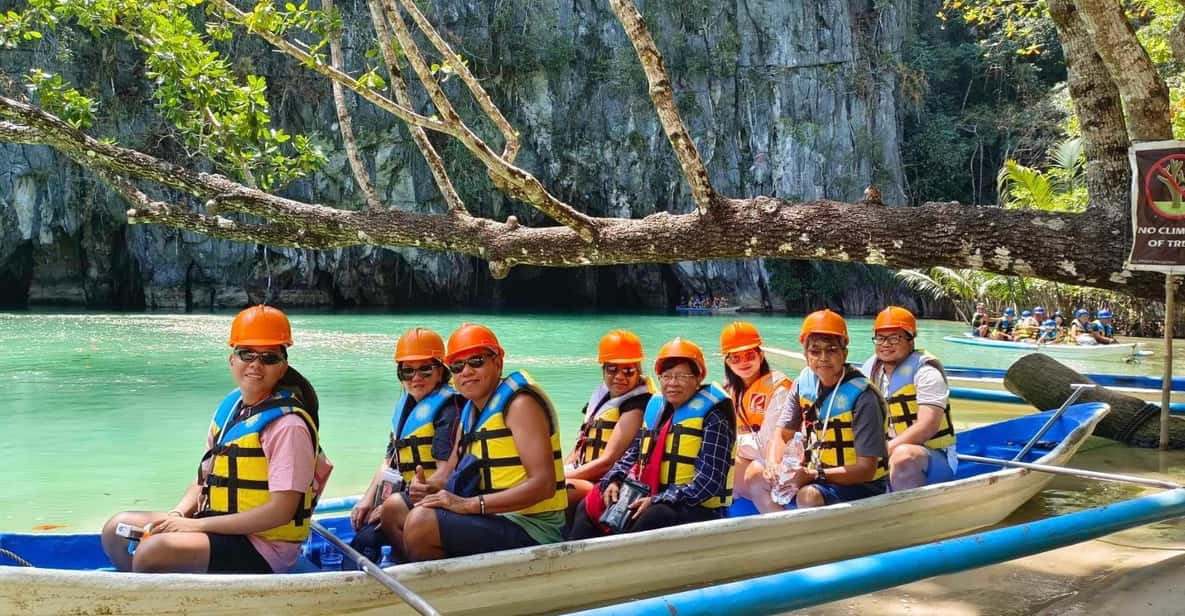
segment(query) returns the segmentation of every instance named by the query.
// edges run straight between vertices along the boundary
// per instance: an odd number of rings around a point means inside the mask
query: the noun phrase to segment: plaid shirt
[[[653,502],[697,506],[722,492],[734,461],[732,453],[736,437],[736,428],[729,420],[733,412],[731,401],[726,400],[709,411],[704,420],[704,437],[695,465],[695,475],[690,483],[669,486],[653,498]],[[641,429],[629,448],[602,480],[600,486],[603,491],[610,483],[623,480],[637,462],[640,454],[643,431]],[[663,415],[670,410],[669,404]]]

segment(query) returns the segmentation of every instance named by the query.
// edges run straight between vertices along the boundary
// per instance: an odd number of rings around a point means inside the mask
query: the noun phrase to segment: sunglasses
[[[744,363],[756,360],[758,357],[757,351],[752,350],[727,354],[725,358],[726,363],[733,364]]]
[[[466,359],[450,363],[448,366],[449,371],[454,374],[459,374],[465,369],[466,365],[475,369],[478,369],[484,366],[487,362],[495,357],[491,355],[477,355]]]
[[[278,353],[270,352],[262,353],[247,349],[236,349],[234,353],[241,361],[248,364],[252,363],[258,359],[263,365],[275,365],[280,363],[286,359],[284,356]]]
[[[400,380],[406,381],[410,381],[417,373],[424,378],[430,378],[434,373],[436,367],[435,364],[429,364],[418,367],[398,367],[397,373]]]
[[[632,377],[638,373],[638,368],[631,366],[620,366],[613,364],[606,364],[602,367],[605,373],[611,376],[616,376],[619,372],[626,377]]]

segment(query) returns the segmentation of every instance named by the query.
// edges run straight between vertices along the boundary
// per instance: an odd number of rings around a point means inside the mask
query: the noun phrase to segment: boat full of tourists
[[[943,340],[954,343],[1024,354],[1039,352],[1049,354],[1056,357],[1087,359],[1123,359],[1133,357],[1140,357],[1152,355],[1151,351],[1140,349],[1140,343],[1123,343],[1086,345],[1057,343],[1045,344],[999,340],[975,336],[969,332],[958,336],[945,336]]]

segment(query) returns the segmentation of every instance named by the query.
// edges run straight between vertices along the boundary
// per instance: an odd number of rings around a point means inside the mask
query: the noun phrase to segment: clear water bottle
[[[381,559],[379,565],[380,568],[387,568],[397,564],[392,556],[392,546],[388,545],[383,545],[381,548]]]
[[[777,481],[771,489],[771,497],[774,502],[780,505],[787,505],[795,496],[798,488],[793,484],[785,483],[791,478],[802,463],[805,454],[803,433],[797,431],[786,447],[783,458],[775,473]]]
[[[332,545],[325,545],[322,550],[320,556],[321,571],[342,571],[343,554]]]

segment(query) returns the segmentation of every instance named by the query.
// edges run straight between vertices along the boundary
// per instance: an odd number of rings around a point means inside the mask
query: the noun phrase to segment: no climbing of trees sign
[[[1134,242],[1128,261],[1128,268],[1135,270],[1161,271],[1171,275],[1185,273],[1185,141],[1159,141],[1132,145],[1128,153],[1133,174],[1132,199]]]

